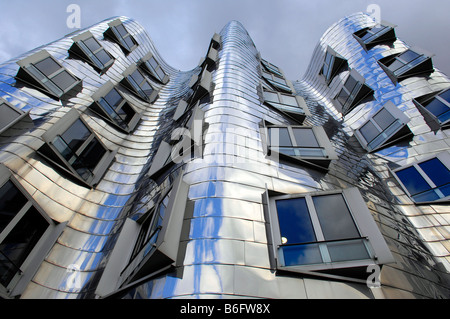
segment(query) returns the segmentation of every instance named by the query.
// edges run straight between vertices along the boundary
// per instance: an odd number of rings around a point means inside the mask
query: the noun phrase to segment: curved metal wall
[[[304,96],[312,114],[304,124],[323,126],[339,156],[338,160],[332,161],[328,172],[320,172],[309,168],[275,163],[264,156],[259,126],[262,120],[285,124],[285,119],[262,103],[260,61],[259,53],[247,31],[239,22],[231,21],[220,33],[222,41],[216,68],[212,73],[214,88],[211,94],[211,101],[200,105],[209,126],[204,135],[203,158],[193,159],[184,165],[184,181],[190,185],[188,198],[194,205],[192,216],[186,216],[187,231],[182,234],[180,245],[183,256],[174,272],[148,281],[128,291],[127,298],[235,297],[278,298],[428,298],[449,298],[448,273],[448,212],[445,205],[414,206],[407,198],[387,170],[388,164],[402,165],[448,148],[446,132],[430,133],[410,99],[450,85],[448,78],[436,70],[429,79],[410,78],[395,87],[374,60],[407,47],[399,39],[393,48],[379,46],[366,53],[352,35],[355,31],[374,24],[365,14],[355,14],[343,19],[331,27],[320,40],[303,80],[292,83],[299,95]],[[166,64],[141,26],[135,21],[121,17],[126,27],[140,45],[126,57],[116,44],[101,39],[110,19],[88,28],[115,59],[113,66],[102,76],[79,60],[68,59],[68,50],[73,43],[68,37],[45,46],[46,50],[83,81],[83,91],[63,102],[58,102],[27,88],[16,88],[14,77],[19,69],[15,62],[42,48],[0,65],[0,95],[12,104],[30,112],[36,128],[17,137],[1,140],[0,162],[8,167],[37,202],[54,220],[68,224],[27,287],[21,298],[96,298],[95,291],[126,217],[139,217],[168,184],[169,179],[159,186],[145,175],[162,138],[174,129],[172,114],[179,101],[190,94],[189,81],[192,75],[199,74],[199,67],[187,72],[180,72]],[[381,275],[382,288],[372,290],[367,285],[299,276],[277,276],[270,264],[267,233],[261,195],[267,189],[288,193],[296,193],[352,187],[359,188],[396,261],[383,267]],[[159,86],[159,98],[151,105],[129,95],[129,99],[142,113],[142,120],[131,135],[119,133],[102,120],[87,114],[83,116],[108,147],[118,149],[114,162],[95,189],[83,188],[61,177],[52,169],[39,162],[34,155],[36,142],[47,128],[72,107],[83,113],[92,102],[90,96],[108,80],[118,84],[126,67],[135,63],[149,52],[153,53],[170,77],[168,84]],[[408,124],[416,136],[407,144],[396,145],[372,154],[366,154],[352,135],[367,116],[376,111],[388,100],[392,101],[413,120]],[[347,74],[341,74],[327,87],[318,76],[328,44],[348,61],[350,67],[358,70],[375,93],[376,100],[360,106],[344,118],[339,114],[331,102]],[[68,283],[73,278],[69,268],[77,264],[80,285],[76,287]],[[178,166],[171,173],[174,177],[180,171]]]

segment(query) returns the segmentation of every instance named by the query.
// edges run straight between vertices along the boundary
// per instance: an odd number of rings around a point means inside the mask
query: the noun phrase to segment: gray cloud
[[[450,7],[450,2],[439,0],[420,1],[398,0],[344,0],[340,1],[326,0],[307,1],[301,0],[129,0],[38,0],[26,0],[10,1],[0,0],[0,61],[6,60],[39,46],[57,39],[72,31],[66,25],[67,14],[66,9],[70,3],[78,4],[81,8],[81,20],[83,28],[113,16],[123,15],[133,18],[142,24],[167,62],[178,69],[187,70],[196,66],[199,60],[205,53],[213,32],[218,32],[231,20],[239,20],[249,32],[262,56],[282,68],[290,79],[300,79],[305,72],[313,51],[319,39],[330,26],[347,15],[365,10],[370,3],[377,3],[381,9],[381,18],[398,25],[396,30],[398,37],[409,44],[421,47],[435,54],[434,61],[437,68],[450,75],[450,56],[446,50],[450,39],[448,14]]]

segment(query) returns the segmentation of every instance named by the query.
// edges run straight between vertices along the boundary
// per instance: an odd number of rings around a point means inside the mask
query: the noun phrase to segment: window
[[[155,204],[142,216],[136,221],[130,218],[125,221],[116,245],[111,255],[110,260],[97,287],[96,293],[103,296],[111,294],[117,290],[116,282],[119,287],[124,287],[152,273],[167,269],[175,264],[177,260],[181,234],[189,190],[189,185],[183,181],[183,170],[180,170],[174,181],[172,176],[167,178],[162,185],[172,185],[167,188],[159,190],[160,195],[154,199]]]
[[[0,98],[0,134],[4,132],[18,122],[27,116],[31,122],[31,118],[29,118],[29,113],[21,110],[11,105],[6,101]]]
[[[367,102],[373,98],[373,90],[366,85],[364,79],[356,70],[352,70],[340,92],[335,99],[338,103],[335,103],[336,108],[344,115],[348,114],[352,110],[358,105]]]
[[[378,111],[364,124],[357,130],[355,131],[355,135],[365,149],[371,152],[387,146],[391,143],[398,141],[412,134],[407,125],[410,119],[391,102],[387,102],[383,108]]]
[[[218,51],[220,47],[221,38],[219,34],[214,34],[213,38],[211,40],[207,54],[203,62],[201,63],[202,67],[206,67],[211,72],[215,66],[217,59],[218,61],[219,54],[218,56]]]
[[[140,115],[123,96],[120,92],[120,88],[115,86],[110,80],[105,85],[100,88],[92,97],[95,101],[93,105],[91,105],[91,110],[106,118],[109,122],[128,133],[132,131],[137,125],[141,117]]]
[[[158,81],[161,83],[165,84],[169,81],[169,77],[165,72],[161,66],[157,61],[152,53],[148,53],[146,56],[141,59],[139,64],[142,69],[153,77]]]
[[[138,45],[136,41],[133,37],[127,30],[123,24],[120,19],[118,19],[108,23],[109,27],[105,32],[104,35],[119,44],[123,51],[128,54],[135,49]]]
[[[196,102],[200,100],[200,101],[209,100],[209,93],[213,84],[212,81],[212,76],[210,72],[205,68],[200,75],[194,74],[191,78],[188,86],[192,88],[193,94],[189,97],[188,101],[187,101],[189,105],[195,105]]]
[[[450,165],[450,154],[445,152],[440,154],[437,156],[427,160],[419,162],[394,170],[394,175],[401,184],[403,188],[411,199],[417,203],[425,203],[437,201],[448,201],[450,197],[450,173],[449,169]]]
[[[427,119],[430,118],[437,124],[437,129],[441,127],[447,128],[450,123],[450,89],[447,89],[436,94],[427,95],[413,99],[414,104],[416,105],[421,112],[425,115]]]
[[[264,90],[263,92],[264,102],[269,105],[277,109],[290,115],[301,124],[302,124],[307,115],[311,115],[305,101],[301,96],[296,96],[273,91]]]
[[[331,82],[336,75],[348,68],[348,64],[346,60],[332,49],[332,48],[328,46],[325,56],[324,63],[320,73],[325,77],[327,84]]]
[[[391,80],[395,84],[407,78],[415,76],[425,76],[431,74],[434,70],[432,60],[429,53],[427,53],[422,50],[415,48],[417,49],[409,49],[400,54],[384,58],[378,62]]]
[[[44,92],[57,99],[61,98],[76,86],[82,82],[58,63],[48,52],[44,50],[33,55],[18,62],[20,67],[17,78],[27,83],[33,84],[44,91]]]
[[[20,290],[23,285],[18,285],[22,281],[28,282],[34,274],[36,267],[43,259],[50,248],[52,243],[56,240],[56,236],[60,234],[61,228],[57,228],[58,232],[54,233],[56,229],[53,221],[37,206],[29,195],[5,166],[0,164],[0,295],[11,297],[20,295]]]
[[[361,45],[365,51],[369,51],[371,49],[375,46],[381,44],[391,44],[396,41],[395,26],[385,22],[382,23],[371,28],[365,28],[354,33],[355,38]]]
[[[123,74],[124,78],[121,83],[147,102],[152,103],[155,101],[158,96],[158,91],[154,89],[149,80],[137,67],[136,65],[131,65]]]
[[[336,272],[337,269],[352,268],[365,272],[365,266],[372,264],[384,264],[394,260],[357,187],[341,190],[289,195],[278,195],[271,196],[268,190],[264,195],[264,208],[270,222],[270,232],[277,269],[282,270],[303,272],[308,271]]]
[[[266,153],[276,160],[276,156],[280,156],[284,159],[293,159],[305,163],[309,163],[318,168],[328,168],[330,161],[337,158],[336,154],[325,132],[322,127],[287,126],[268,125],[262,128],[263,143],[266,143],[268,149]]]
[[[74,43],[69,50],[69,52],[74,54],[77,57],[79,57],[91,64],[98,72],[105,72],[106,69],[114,63],[114,59],[101,45],[92,34],[90,31],[88,31],[73,38]]]
[[[76,110],[72,109],[62,118],[43,134],[45,144],[39,149],[39,153],[58,167],[69,173],[85,185],[92,186],[97,184],[113,159],[116,152],[110,152],[106,147],[92,130],[87,125]]]
[[[279,68],[263,59],[261,59],[261,63],[263,66],[262,70],[262,75],[263,77],[274,89],[284,91],[282,92],[292,93],[292,89],[287,81],[286,81],[282,72]]]

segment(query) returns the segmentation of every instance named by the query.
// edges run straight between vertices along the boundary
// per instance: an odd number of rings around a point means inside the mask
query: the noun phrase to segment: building
[[[306,73],[300,82],[287,80],[275,62],[265,60],[240,22],[230,21],[219,34],[213,34],[199,65],[190,71],[178,71],[165,62],[140,24],[126,17],[113,18],[39,48],[0,65],[0,128],[1,296],[5,298],[219,298],[238,297],[281,298],[450,298],[449,270],[450,211],[448,207],[450,175],[449,132],[450,80],[433,65],[431,53],[410,47],[395,36],[395,26],[384,22],[377,24],[368,16],[358,12],[332,25],[318,43]]]

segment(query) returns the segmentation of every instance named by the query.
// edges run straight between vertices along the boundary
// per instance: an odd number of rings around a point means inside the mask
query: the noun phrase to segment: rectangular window
[[[385,22],[382,23],[371,28],[365,28],[361,30],[354,33],[354,36],[365,50],[367,51],[380,44],[391,44],[396,41],[395,26]]]
[[[82,81],[79,80],[62,66],[46,51],[42,51],[33,55],[18,62],[19,66],[21,67],[17,75],[18,78],[29,83],[35,84],[45,90],[45,92],[59,99]]]
[[[134,70],[124,78],[123,84],[129,88],[140,97],[146,101],[151,103],[155,100],[157,92],[152,86],[150,82],[144,74],[136,68],[132,67]]]
[[[267,203],[265,211],[269,216],[271,236],[274,246],[274,252],[277,257],[277,268],[289,271],[323,271],[323,273],[341,268],[349,269],[353,267],[357,268],[376,263],[385,263],[393,261],[392,256],[367,207],[358,189],[350,188],[351,189],[300,194],[270,196],[267,191],[264,196]]]
[[[142,58],[140,63],[139,64],[144,71],[145,71],[161,83],[166,84],[168,83],[169,77],[166,73],[151,52],[148,54]]]
[[[373,90],[366,85],[363,77],[358,74],[355,70],[352,70],[349,76],[345,82],[341,90],[335,98],[338,103],[337,107],[340,112],[345,115],[352,111],[357,105],[361,104],[373,99]]]
[[[117,43],[118,43],[123,50],[128,54],[136,48],[138,44],[131,34],[127,30],[119,18],[116,20],[109,23],[109,29],[105,33],[106,36],[113,39]]]
[[[29,114],[21,110],[9,104],[9,103],[2,99],[0,99],[0,134],[8,129],[25,117]]]
[[[70,53],[74,53],[75,55],[80,57],[95,67],[98,71],[103,72],[110,66],[114,63],[114,59],[103,47],[92,34],[90,31],[84,33],[73,38],[74,44],[69,50]]]
[[[431,96],[427,95],[422,97],[415,98],[413,101],[416,106],[421,110],[425,110],[426,113],[432,117],[439,127],[446,127],[450,122],[450,89],[445,90]]]
[[[307,115],[311,115],[305,101],[302,97],[273,91],[264,90],[263,93],[264,102],[269,105],[293,117],[297,121],[302,124],[305,119]]]
[[[450,194],[450,154],[446,153],[440,153],[437,157],[427,160],[409,165],[409,166],[395,170],[394,173],[400,183],[412,200],[417,203],[426,203],[436,201],[448,201]]]
[[[262,75],[265,80],[275,89],[284,92],[288,93],[292,93],[292,90],[287,81],[285,80],[284,75],[279,68],[272,64],[262,59],[261,58],[261,63],[263,67],[261,71],[262,71]]]
[[[285,159],[289,158],[300,161],[301,163],[307,162],[321,168],[327,168],[331,160],[337,158],[336,154],[327,136],[322,127],[285,126],[270,125],[265,127],[262,136],[266,137],[267,146],[270,156],[278,155]]]
[[[382,109],[378,111],[364,124],[357,130],[355,131],[355,135],[365,149],[371,152],[379,149],[397,141],[402,140],[412,134],[410,130],[406,124],[409,122],[409,118],[395,106],[392,102],[389,102],[384,105]]]
[[[416,48],[412,49],[409,49],[404,52],[397,55],[386,57],[378,61],[378,62],[393,82],[395,84],[407,78],[415,76],[425,76],[431,74],[434,70],[431,55],[422,50]]]
[[[115,156],[115,152],[108,150],[98,137],[79,115],[80,114],[73,108],[51,128],[44,133],[42,137],[46,143],[39,149],[39,153],[59,167],[70,173],[85,185],[91,186],[97,184],[104,173]]]
[[[325,56],[324,63],[320,73],[324,76],[328,85],[332,81],[335,76],[348,68],[348,64],[346,60],[336,52],[332,48],[328,46]]]

